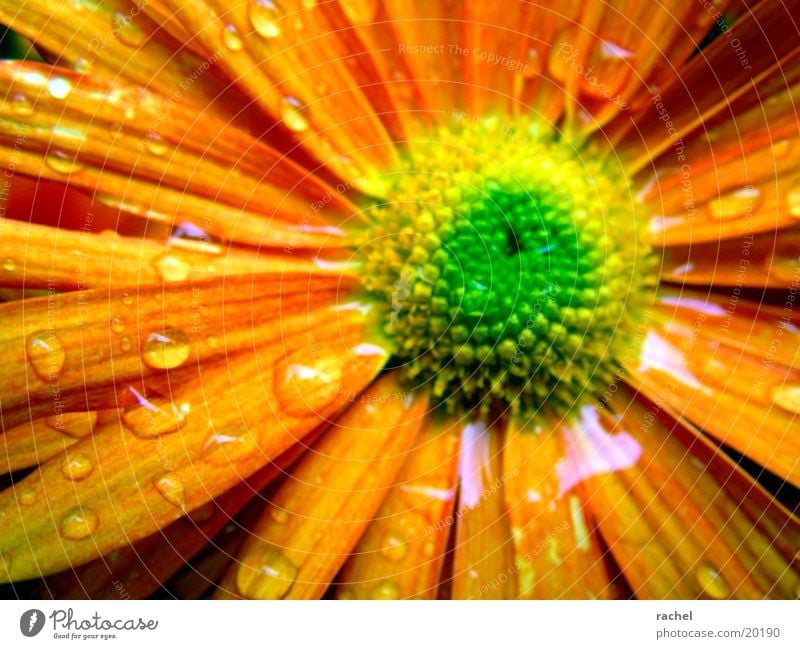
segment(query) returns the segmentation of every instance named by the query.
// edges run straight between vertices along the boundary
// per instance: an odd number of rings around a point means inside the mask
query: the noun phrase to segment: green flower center
[[[530,126],[503,127],[495,122],[458,124],[422,141],[412,141],[403,168],[390,176],[388,198],[369,207],[370,237],[362,243],[365,288],[380,305],[382,328],[414,388],[429,384],[435,396],[445,399],[450,406],[487,409],[496,403],[527,412],[549,407],[561,412],[590,395],[597,395],[616,374],[618,356],[635,327],[635,321],[653,283],[652,256],[634,214],[634,199],[617,161],[590,149],[579,150],[565,142],[542,138]]]

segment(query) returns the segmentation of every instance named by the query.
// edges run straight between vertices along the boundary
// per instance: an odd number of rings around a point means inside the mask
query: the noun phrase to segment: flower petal
[[[509,521],[505,511],[504,486],[510,475],[502,474],[501,457],[502,441],[498,430],[480,422],[465,424],[462,435],[460,466],[460,487],[458,508],[455,517],[457,521],[452,582],[452,598],[457,599],[513,599],[517,593],[516,577]]]
[[[800,577],[791,566],[800,538],[800,526],[788,513],[709,443],[668,417],[656,405],[639,402],[631,390],[624,386],[609,400],[615,417],[585,408],[573,434],[592,444],[599,440],[618,440],[622,436],[633,440],[639,450],[635,465],[618,471],[588,474],[580,486],[607,544],[638,597],[662,599],[795,597]]]
[[[322,595],[373,518],[413,444],[427,405],[427,397],[421,393],[407,397],[395,375],[389,374],[372,386],[360,397],[353,395],[356,402],[323,437],[312,453],[308,454],[278,491],[249,538],[240,556],[241,564],[234,568],[236,588],[239,594],[252,599],[315,599]]]
[[[503,453],[503,474],[508,476],[504,488],[515,553],[514,570],[519,586],[519,597],[526,599],[581,599],[612,598],[621,594],[613,583],[615,576],[606,564],[598,536],[579,496],[573,489],[561,490],[558,468],[564,465],[564,441],[558,432],[559,424],[553,421],[543,424],[520,426],[513,419],[509,426]]]
[[[3,580],[18,580],[55,572],[72,565],[78,565],[147,536],[207,502],[251,475],[336,413],[347,403],[347,390],[361,391],[385,362],[387,355],[380,347],[366,343],[363,322],[327,317],[330,322],[316,327],[309,347],[309,329],[257,346],[252,352],[226,356],[225,362],[197,369],[180,383],[159,383],[160,395],[153,392],[150,379],[140,388],[129,391],[138,401],[127,408],[117,428],[85,438],[0,495],[0,516],[4,531],[0,544],[6,570]],[[80,471],[63,471],[73,457],[80,460]],[[23,500],[21,491],[31,494]]]
[[[436,597],[449,533],[454,522],[452,516],[457,490],[459,441],[456,422],[449,420],[428,419],[423,425],[416,442],[389,493],[337,578],[336,596],[340,599],[413,598],[432,599]]]

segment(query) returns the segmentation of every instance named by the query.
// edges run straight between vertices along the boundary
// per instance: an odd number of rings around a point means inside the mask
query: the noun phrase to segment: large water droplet
[[[341,7],[352,24],[356,26],[373,22],[380,6],[379,0],[348,0],[345,2],[341,3]]]
[[[256,31],[260,36],[270,39],[278,37],[281,32],[280,28],[277,22],[282,16],[282,12],[273,0],[252,0],[249,13],[250,21]]]
[[[29,336],[26,343],[27,356],[35,372],[42,380],[50,382],[56,381],[64,366],[66,357],[66,353],[60,340],[54,331],[40,331]]]
[[[239,568],[236,577],[236,585],[239,592],[242,596],[252,599],[280,599],[289,591],[297,577],[299,570],[279,548],[267,543],[259,542],[257,547]]]
[[[122,43],[132,47],[138,47],[143,44],[147,38],[147,34],[139,24],[132,18],[118,11],[113,18],[113,27],[112,31]]]
[[[309,125],[304,115],[305,108],[301,102],[295,97],[285,97],[281,103],[281,117],[286,127],[295,132],[301,132],[306,130]]]
[[[90,475],[94,468],[91,459],[84,454],[79,452],[71,453],[68,452],[62,462],[61,468],[63,476],[70,480],[80,480],[85,478]]]
[[[708,203],[708,209],[712,216],[719,219],[729,219],[738,218],[754,212],[759,206],[761,199],[761,191],[755,187],[745,187],[726,193]]]
[[[158,436],[178,430],[185,422],[189,409],[188,404],[178,404],[162,397],[156,396],[146,398],[131,387],[130,392],[136,397],[137,402],[124,410],[122,416],[123,423],[137,436],[146,438]]]
[[[407,543],[399,534],[390,533],[385,536],[383,540],[383,546],[381,550],[381,554],[388,559],[392,561],[399,561],[403,559],[407,552]]]
[[[800,414],[800,385],[796,384],[784,384],[775,388],[772,393],[772,398],[774,403],[781,408],[793,414]]]
[[[180,366],[189,358],[191,347],[188,336],[180,329],[170,327],[158,332],[151,333],[145,340],[142,352],[143,361],[149,366],[156,369],[172,369]]]
[[[731,593],[729,587],[719,572],[708,565],[704,565],[697,569],[695,576],[700,587],[707,596],[714,599],[724,599],[729,597]]]
[[[243,49],[244,44],[241,35],[236,27],[232,24],[228,24],[223,28],[222,39],[225,46],[231,51],[237,52]]]
[[[46,418],[46,424],[51,428],[77,439],[81,439],[92,434],[98,419],[98,414],[95,410],[88,412],[77,412],[60,414],[52,416]]]
[[[190,273],[190,266],[181,259],[171,254],[167,253],[157,257],[153,262],[156,267],[163,280],[167,282],[177,282],[186,280]]]
[[[99,523],[99,519],[96,513],[90,509],[83,508],[74,508],[67,513],[62,520],[60,526],[61,535],[66,539],[71,540],[81,540],[90,536],[97,528]]]
[[[168,472],[161,476],[155,480],[155,487],[164,498],[170,503],[181,509],[185,508],[185,491],[183,483],[177,475],[173,472]]]
[[[399,599],[400,593],[399,587],[397,583],[393,581],[384,581],[377,585],[370,593],[371,599],[382,600],[390,600]]]
[[[324,353],[311,355],[304,350],[290,356],[276,371],[274,388],[277,400],[284,413],[293,416],[305,416],[322,404],[332,402],[342,391],[341,360],[329,354]]]

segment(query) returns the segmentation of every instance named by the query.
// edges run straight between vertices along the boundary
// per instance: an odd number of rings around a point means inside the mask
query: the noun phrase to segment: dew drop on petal
[[[126,306],[130,306],[133,304],[134,300],[133,296],[129,293],[125,292],[122,297],[122,303]]]
[[[327,353],[311,354],[301,350],[289,356],[278,368],[275,375],[275,396],[283,411],[290,416],[306,416],[322,404],[329,403],[342,393],[342,361]]]
[[[726,193],[708,203],[708,209],[712,216],[718,219],[727,219],[738,218],[754,212],[759,206],[761,199],[761,191],[755,187],[745,187]]]
[[[87,74],[91,72],[92,66],[92,62],[85,58],[79,58],[75,63],[73,67],[75,70],[81,74]]]
[[[16,269],[16,265],[15,261],[11,258],[6,258],[3,262],[2,266],[4,270],[8,272],[12,272]]]
[[[37,498],[35,493],[32,489],[25,488],[21,489],[18,495],[18,499],[19,503],[25,506],[31,506],[36,502]]]
[[[370,595],[372,599],[381,600],[393,600],[399,598],[400,592],[398,584],[393,581],[383,581],[370,591]]]
[[[240,435],[227,435],[213,432],[203,446],[201,459],[215,466],[228,467],[233,463],[251,455],[258,451],[258,443],[252,432],[247,432]]]
[[[124,323],[119,316],[113,316],[110,322],[110,326],[111,330],[115,333],[123,333],[125,329]]]
[[[800,385],[796,384],[784,384],[776,387],[772,392],[772,399],[775,404],[781,408],[793,414],[800,414]]]
[[[232,24],[228,24],[223,28],[222,37],[223,42],[229,51],[237,52],[243,49],[244,44],[241,35],[236,27]]]
[[[61,151],[56,150],[46,155],[45,160],[48,167],[57,173],[66,175],[71,174],[81,169],[81,164],[73,157]]]
[[[70,480],[80,480],[89,476],[93,470],[93,465],[89,457],[82,453],[77,452],[72,454],[68,452],[62,462],[61,468],[63,476]]]
[[[181,366],[189,357],[191,350],[189,338],[182,330],[175,328],[167,328],[161,331],[152,333],[145,339],[142,354],[143,361],[150,367],[156,369],[171,369]]]
[[[46,418],[46,424],[53,429],[76,439],[81,439],[93,434],[98,418],[98,413],[95,411],[88,412],[76,412],[54,415]]]
[[[155,480],[155,486],[159,493],[170,503],[181,509],[185,508],[185,491],[183,483],[177,475],[173,472],[168,472]]]
[[[34,110],[32,105],[24,95],[20,93],[15,93],[11,98],[9,103],[12,112],[21,116],[27,116],[32,114]]]
[[[54,331],[43,331],[32,334],[28,337],[26,346],[27,356],[35,372],[42,380],[50,382],[56,381],[65,364],[66,354],[62,343]]]
[[[276,506],[272,506],[269,513],[272,520],[279,524],[284,524],[288,521],[289,517],[288,513],[286,510]]]
[[[60,526],[61,535],[66,539],[71,540],[81,540],[90,536],[97,528],[99,523],[99,519],[96,513],[90,509],[74,508],[67,513],[61,521]]]
[[[252,25],[256,32],[262,37],[270,39],[278,37],[281,31],[277,21],[283,15],[276,3],[271,0],[252,0],[250,5],[249,16]]]
[[[120,347],[123,352],[129,352],[132,348],[132,342],[130,336],[125,335],[121,337],[120,342]]]
[[[731,592],[729,587],[720,573],[709,565],[702,565],[697,570],[695,574],[698,583],[700,587],[707,596],[714,599],[724,599],[730,597]]]
[[[380,552],[383,556],[391,561],[399,561],[403,559],[407,552],[407,545],[406,541],[396,534],[391,533],[386,535],[383,541],[383,546]]]
[[[296,579],[299,571],[298,567],[278,548],[270,544],[261,542],[255,550],[238,569],[236,577],[236,585],[240,594],[251,599],[280,599],[289,591]]]
[[[72,84],[68,79],[61,77],[54,77],[48,81],[48,91],[51,96],[56,99],[63,99],[67,97],[72,90]]]
[[[435,543],[431,541],[432,542],[426,542],[423,546],[423,553],[425,557],[430,558],[434,557],[436,549]]]
[[[288,129],[295,132],[303,132],[308,128],[309,124],[303,114],[305,109],[301,102],[296,97],[285,97],[281,103],[281,118]]]
[[[167,145],[161,137],[155,133],[148,133],[145,139],[145,147],[153,154],[159,156],[163,155],[167,150]]]
[[[145,438],[154,437],[176,431],[184,424],[189,411],[188,404],[179,405],[167,399],[157,396],[146,398],[134,389],[130,388],[137,401],[123,410],[122,420],[126,427],[136,435]]]
[[[167,253],[159,256],[154,260],[154,264],[157,270],[165,282],[177,282],[186,280],[190,273],[190,266],[182,260],[175,256]]]

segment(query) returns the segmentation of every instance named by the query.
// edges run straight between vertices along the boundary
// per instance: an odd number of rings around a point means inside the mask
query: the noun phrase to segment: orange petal
[[[452,582],[452,598],[457,599],[511,599],[517,595],[517,579],[514,567],[514,552],[509,521],[505,511],[504,493],[505,483],[511,475],[502,474],[501,457],[502,440],[497,428],[489,428],[483,421],[464,425],[461,445],[459,502],[455,517],[457,521]]]
[[[514,570],[519,586],[519,597],[527,599],[581,599],[612,598],[619,595],[619,590],[612,585],[615,577],[606,564],[598,536],[579,496],[571,489],[562,490],[557,467],[564,466],[564,444],[556,422],[522,426],[511,420],[503,450],[503,474],[509,476],[504,485],[504,492],[515,552]]]
[[[638,401],[631,390],[622,385],[609,402],[615,416],[585,408],[572,436],[571,444],[581,443],[601,454],[603,445],[628,449],[635,464],[620,465],[617,471],[602,471],[588,465],[580,486],[607,544],[638,597],[662,599],[795,597],[800,578],[791,566],[800,538],[800,527],[789,514],[705,440],[670,419],[657,406]],[[585,466],[587,457],[573,459],[576,466]]]
[[[242,508],[251,501],[257,513],[261,504],[257,495],[269,484],[282,477],[314,440],[316,434],[312,433],[300,443],[294,445],[269,464],[225,493],[154,534],[113,552],[108,556],[47,579],[46,586],[52,597],[59,599],[112,599],[121,595],[121,585],[129,598],[136,599],[147,597],[181,569],[236,517]],[[237,524],[242,525],[242,519],[237,517]],[[236,532],[242,532],[237,526]]]
[[[343,326],[363,318],[357,310],[335,306],[340,280],[276,274],[235,277],[220,281],[179,283],[171,287],[142,287],[137,292],[93,290],[61,294],[0,305],[0,349],[7,361],[0,370],[0,393],[4,395],[4,426],[10,427],[28,419],[55,415],[57,410],[70,411],[120,407],[116,386],[139,385],[150,377],[169,386],[170,372],[173,382],[195,371],[198,363],[209,359],[224,360],[226,356],[262,343],[279,345],[281,337],[299,334],[333,317],[333,332],[337,318]],[[278,323],[272,319],[275,313],[282,314]]]
[[[278,274],[339,275],[348,272],[345,263],[334,263],[334,251],[326,253],[330,262],[300,251],[290,254],[265,248],[254,251],[240,249],[212,240],[202,230],[196,238],[173,236],[166,242],[136,237],[122,237],[109,232],[98,234],[6,220],[0,222],[0,256],[3,260],[0,286],[49,289],[128,288],[134,289],[143,285],[180,281],[191,278],[195,281],[228,275]]]
[[[337,580],[338,585],[336,594],[339,599],[404,598],[432,599],[436,597],[449,532],[454,522],[452,516],[457,486],[459,441],[455,421],[430,419],[423,424],[415,444],[382,505],[344,566]]]
[[[662,330],[655,329],[648,332],[641,350],[639,364],[628,368],[636,386],[650,398],[667,407],[677,416],[691,421],[706,432],[784,478],[800,485],[800,442],[795,421],[800,408],[800,372],[778,365],[765,356],[758,357],[698,335],[696,331],[674,323],[667,323]],[[701,320],[696,328],[704,326]]]
[[[197,368],[178,384],[160,383],[160,394],[154,393],[149,379],[142,388],[129,390],[138,401],[126,409],[117,428],[86,438],[67,449],[65,456],[80,458],[85,470],[64,473],[65,458],[56,456],[34,473],[0,495],[0,513],[5,531],[0,543],[6,580],[18,580],[62,570],[71,565],[78,565],[147,536],[237,484],[283,452],[320,423],[335,415],[348,400],[348,390],[361,391],[386,361],[386,353],[376,345],[364,343],[364,326],[330,318],[330,325],[316,327],[311,347],[307,330],[226,358],[224,363]],[[31,493],[21,506],[22,491]]]
[[[241,564],[235,569],[237,593],[252,599],[314,599],[322,595],[375,515],[413,444],[427,405],[427,396],[420,394],[408,396],[394,374],[390,374],[371,386],[324,436],[312,453],[306,456],[277,493],[253,531],[240,556]]]

